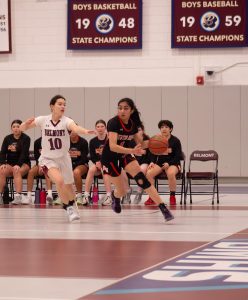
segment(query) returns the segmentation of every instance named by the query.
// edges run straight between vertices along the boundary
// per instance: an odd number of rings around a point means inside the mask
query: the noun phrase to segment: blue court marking
[[[181,259],[185,259],[192,254],[196,255],[203,250],[209,248],[215,249],[215,245],[225,242],[232,242],[234,247],[245,247],[240,250],[247,250],[244,252],[248,252],[248,239],[241,238],[233,238],[228,237],[223,239],[208,243],[168,260],[154,266],[131,275],[126,278],[115,283],[101,290],[95,292],[94,295],[114,295],[156,293],[198,291],[208,291],[221,290],[225,291],[227,290],[248,289],[248,282],[224,283],[222,277],[224,276],[217,274],[222,269],[216,269],[217,272],[215,277],[205,281],[205,286],[202,280],[195,280],[194,282],[172,281],[155,281],[143,278],[143,275],[148,272],[159,270],[163,269],[168,264],[172,265],[175,264],[176,266]],[[244,264],[248,264],[248,258],[244,260],[234,256],[232,260],[240,261]],[[209,258],[204,258],[207,264]],[[247,273],[247,269],[241,272]],[[190,270],[190,264],[189,267],[189,272]],[[180,271],[184,272],[185,270]],[[210,251],[209,255],[211,255]]]
[[[193,287],[173,288],[160,288],[140,289],[130,289],[102,290],[95,293],[93,294],[98,295],[108,295],[125,294],[129,294],[150,293],[171,292],[197,291],[203,291],[218,290],[222,290],[243,289],[247,289],[248,285],[230,285],[228,286],[203,286]]]

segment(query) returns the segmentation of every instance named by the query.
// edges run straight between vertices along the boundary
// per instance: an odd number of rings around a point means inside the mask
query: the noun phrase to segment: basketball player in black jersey
[[[174,217],[165,205],[154,186],[150,183],[146,177],[141,171],[140,167],[134,155],[141,155],[146,152],[141,148],[147,148],[148,142],[143,142],[141,135],[138,134],[138,127],[142,124],[140,118],[140,114],[131,98],[123,98],[118,103],[118,115],[109,120],[107,127],[108,135],[108,139],[103,150],[102,159],[103,172],[109,175],[111,180],[115,187],[115,189],[112,193],[112,209],[117,213],[121,212],[120,198],[124,196],[126,191],[124,190],[121,174],[121,170],[123,169],[133,177],[137,183],[138,186],[145,190],[145,191],[158,205],[166,221],[174,220]],[[132,140],[135,140],[136,146],[132,148]]]

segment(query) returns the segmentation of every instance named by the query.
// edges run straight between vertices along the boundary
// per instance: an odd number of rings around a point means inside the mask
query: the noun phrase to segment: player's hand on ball
[[[133,147],[133,154],[136,155],[141,155],[145,154],[145,150],[143,148],[142,150],[141,144],[137,144],[135,147],[134,149]]]

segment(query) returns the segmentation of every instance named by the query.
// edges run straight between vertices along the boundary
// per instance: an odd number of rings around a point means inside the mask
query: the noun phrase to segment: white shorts
[[[74,182],[74,178],[73,174],[71,158],[68,152],[68,155],[58,158],[49,158],[40,156],[39,161],[39,165],[41,166],[45,166],[48,170],[51,168],[55,168],[59,169],[63,177],[65,185],[66,184],[73,184]]]

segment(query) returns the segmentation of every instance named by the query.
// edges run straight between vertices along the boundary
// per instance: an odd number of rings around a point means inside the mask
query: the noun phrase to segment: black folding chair
[[[189,163],[189,168],[186,174],[187,184],[186,183],[185,204],[187,197],[188,191],[189,189],[190,200],[190,204],[192,204],[192,195],[195,194],[199,195],[203,194],[212,195],[212,205],[214,204],[215,194],[217,195],[217,204],[219,204],[219,198],[218,175],[218,153],[213,150],[196,150],[191,153]],[[195,186],[193,191],[192,187],[193,184]],[[195,187],[198,186],[206,186],[204,187]]]
[[[180,192],[176,194],[180,194],[180,204],[182,204],[183,198],[185,199],[184,195],[185,195],[186,188],[185,183],[185,155],[182,151],[181,164],[181,168],[177,175],[176,174],[177,185],[181,186],[180,187]],[[161,187],[166,186],[168,186],[168,178],[165,172],[163,172],[158,175],[158,176],[155,177],[155,186],[159,193],[160,194],[169,194],[169,191],[165,191],[161,190]]]

